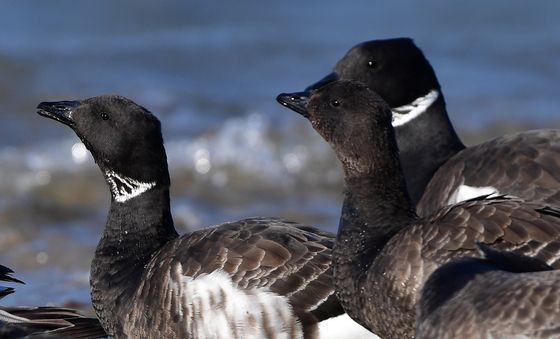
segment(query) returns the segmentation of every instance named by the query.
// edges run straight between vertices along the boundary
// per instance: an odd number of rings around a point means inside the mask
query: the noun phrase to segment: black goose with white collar
[[[342,163],[345,187],[345,196],[336,244],[333,250],[333,265],[335,284],[339,300],[349,315],[383,338],[409,338],[414,335],[415,317],[415,306],[425,280],[435,269],[456,257],[479,256],[474,244],[480,242],[501,250],[507,250],[537,258],[556,268],[560,268],[560,210],[540,203],[527,202],[519,198],[502,196],[484,199],[474,199],[444,208],[424,218],[419,218],[409,196],[401,166],[392,120],[392,112],[383,99],[361,83],[350,81],[335,81],[311,92],[281,94],[278,98],[279,102],[301,114],[309,120],[314,128],[331,146]]]
[[[318,336],[317,322],[344,312],[334,296],[330,252],[334,242],[334,235],[312,227],[271,218],[254,218],[227,223],[181,236],[175,230],[170,209],[170,180],[159,120],[144,108],[125,98],[117,96],[101,96],[79,101],[45,102],[38,105],[38,113],[70,126],[90,151],[103,173],[111,191],[111,206],[103,235],[97,247],[91,270],[91,289],[93,305],[106,331],[115,338],[314,338]]]
[[[85,317],[77,311],[72,309],[60,307],[48,306],[42,306],[8,307],[2,306],[0,309],[0,338],[48,338],[52,339],[63,338],[76,338],[87,339],[106,338],[107,336],[101,325],[97,319]],[[0,265],[0,281],[24,284],[21,280],[17,279],[12,276],[13,271],[6,266]],[[16,291],[14,287],[0,286],[0,299]]]
[[[417,306],[417,322],[416,339],[445,339],[464,338],[471,339],[494,338],[558,338],[560,334],[560,270],[554,270],[540,260],[508,252],[496,251],[486,246],[480,245],[484,258],[466,258],[458,259],[444,265],[431,274],[426,282]]]
[[[502,136],[475,146],[465,147],[457,135],[449,119],[443,94],[434,70],[419,48],[408,38],[385,39],[361,43],[350,49],[334,68],[333,72],[322,80],[310,86],[308,90],[314,89],[336,79],[361,81],[377,93],[389,104],[393,113],[393,123],[401,156],[401,161],[410,195],[420,215],[427,215],[444,206],[485,194],[509,194],[528,199],[560,205],[560,130],[536,130]]]

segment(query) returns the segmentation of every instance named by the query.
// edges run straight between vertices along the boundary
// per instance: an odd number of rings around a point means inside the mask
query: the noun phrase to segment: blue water
[[[514,129],[558,126],[560,31],[557,21],[559,2],[493,1],[448,2],[444,1],[292,1],[113,1],[105,0],[0,1],[0,261],[12,267],[27,284],[4,301],[13,304],[38,304],[76,301],[89,305],[87,276],[90,258],[103,226],[110,196],[88,153],[82,154],[78,140],[69,129],[37,116],[34,108],[40,101],[78,99],[106,93],[122,94],[149,108],[162,120],[173,183],[173,213],[181,231],[254,215],[282,216],[335,230],[340,207],[340,169],[330,150],[300,117],[278,105],[274,99],[279,92],[299,90],[323,76],[352,45],[364,40],[402,36],[412,36],[432,63],[441,81],[452,119],[461,135],[471,135],[492,126],[489,133],[499,134],[504,123]]]

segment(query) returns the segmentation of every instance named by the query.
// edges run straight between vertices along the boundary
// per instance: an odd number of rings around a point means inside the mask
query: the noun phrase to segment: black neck
[[[118,335],[120,329],[112,328],[113,324],[122,322],[116,321],[119,313],[119,309],[128,307],[127,302],[131,294],[135,292],[137,285],[130,282],[139,282],[146,266],[152,256],[170,240],[178,236],[174,226],[170,210],[169,189],[169,184],[160,184],[138,196],[124,202],[118,202],[113,199],[111,205],[106,226],[102,237],[97,247],[92,265],[91,279],[92,299],[98,315],[104,326],[112,335]]]
[[[402,167],[407,183],[409,192],[413,202],[418,203],[427,185],[439,167],[455,154],[465,148],[455,131],[449,119],[446,109],[445,100],[441,92],[435,102],[422,114],[409,123],[396,128],[396,133]]]
[[[363,166],[351,166],[343,162],[345,187],[345,196],[336,244],[333,257],[336,283],[338,291],[345,290],[348,298],[354,295],[360,295],[359,286],[373,261],[391,238],[400,230],[406,227],[416,220],[415,208],[407,192],[405,179],[402,174],[398,154],[398,150],[394,136],[393,128],[392,127],[372,133],[370,142],[361,150],[368,153],[362,153],[360,160]],[[344,306],[344,296],[339,295]]]

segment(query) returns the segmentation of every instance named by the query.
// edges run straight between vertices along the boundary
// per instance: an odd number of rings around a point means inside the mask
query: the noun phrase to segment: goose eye
[[[103,120],[107,120],[109,119],[109,115],[107,113],[103,112],[100,114],[100,116]]]
[[[376,69],[377,67],[377,62],[373,60],[369,60],[367,63],[368,68],[372,69]]]
[[[330,106],[336,107],[340,106],[340,102],[336,99],[332,99],[330,103],[332,105]]]

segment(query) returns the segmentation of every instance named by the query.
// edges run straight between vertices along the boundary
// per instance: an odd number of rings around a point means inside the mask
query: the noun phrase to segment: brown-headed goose
[[[231,222],[180,236],[175,230],[170,209],[170,180],[159,120],[146,109],[125,98],[117,96],[101,96],[79,101],[45,102],[38,105],[38,113],[69,126],[85,144],[103,173],[111,192],[111,203],[105,230],[96,250],[91,269],[91,291],[93,306],[104,328],[114,338],[314,338],[318,336],[318,322],[343,313],[334,293],[331,264],[331,251],[335,236],[313,227],[271,218],[254,218]]]
[[[2,306],[0,309],[0,338],[49,338],[53,339],[62,338],[71,338],[86,339],[105,338],[107,336],[98,320],[94,318],[87,318],[75,310],[61,307],[44,306],[34,307],[8,307]],[[12,276],[13,271],[6,266],[0,265],[0,281],[16,283],[24,283]],[[0,299],[14,292],[14,288],[5,286],[0,286]]]
[[[548,265],[537,259],[509,252],[496,251],[486,246],[480,246],[485,258],[464,258],[454,260],[444,265],[431,274],[424,286],[417,308],[416,339],[452,339],[456,338],[475,339],[506,338],[560,338],[560,270],[554,270]]]
[[[446,205],[488,194],[510,194],[527,199],[560,205],[560,130],[536,130],[506,135],[474,146],[466,147],[458,137],[449,119],[443,94],[434,70],[420,49],[408,37],[363,42],[350,49],[342,59],[338,61],[332,73],[308,88],[309,91],[335,79],[361,81],[377,93],[388,103],[393,113],[392,120],[400,152],[401,163],[412,200],[417,206],[418,215],[428,215]]]
[[[409,338],[414,335],[415,317],[415,306],[424,282],[435,269],[456,257],[479,255],[475,249],[475,242],[487,244],[497,249],[513,251],[542,260],[554,267],[560,267],[560,210],[540,203],[530,203],[519,198],[500,196],[492,198],[470,200],[444,208],[424,218],[419,218],[408,193],[399,157],[390,108],[380,97],[362,83],[350,81],[335,81],[312,92],[281,94],[277,99],[283,104],[306,117],[318,133],[330,144],[342,164],[345,188],[345,196],[336,244],[333,250],[333,266],[336,290],[341,303],[349,315],[383,338]]]

